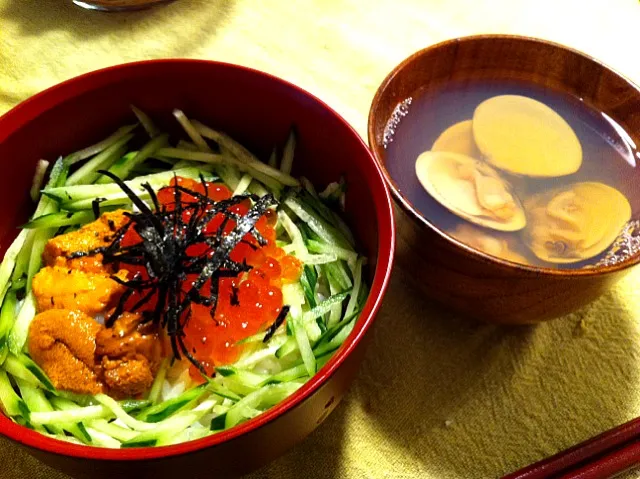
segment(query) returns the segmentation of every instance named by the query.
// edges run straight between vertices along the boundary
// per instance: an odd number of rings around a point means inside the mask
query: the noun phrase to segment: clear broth
[[[480,81],[450,85],[424,94],[419,92],[398,106],[385,131],[386,167],[402,195],[410,201],[430,223],[451,236],[456,237],[452,232],[462,225],[472,223],[451,212],[432,197],[421,184],[416,174],[415,163],[420,154],[430,149],[441,133],[455,123],[471,119],[477,106],[486,99],[501,95],[520,95],[540,101],[558,113],[571,127],[579,139],[582,149],[582,163],[577,173],[555,178],[536,178],[511,175],[495,168],[513,187],[517,196],[523,201],[529,196],[579,182],[600,182],[619,190],[629,201],[632,207],[631,220],[625,225],[615,241],[597,256],[571,263],[553,263],[539,259],[526,244],[521,231],[509,233],[478,227],[484,233],[494,238],[506,241],[511,251],[515,252],[522,261],[508,257],[501,258],[527,265],[550,268],[580,268],[620,262],[640,251],[640,223],[638,219],[638,198],[634,188],[636,161],[640,156],[631,137],[608,116],[589,107],[580,99],[530,84],[512,81]],[[457,240],[470,244],[458,235]]]

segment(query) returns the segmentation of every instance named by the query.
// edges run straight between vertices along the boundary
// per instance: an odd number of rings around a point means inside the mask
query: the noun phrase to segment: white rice
[[[189,373],[190,362],[182,360],[184,361],[177,361],[168,369],[166,377],[162,385],[160,396],[160,402],[175,398],[194,385]]]

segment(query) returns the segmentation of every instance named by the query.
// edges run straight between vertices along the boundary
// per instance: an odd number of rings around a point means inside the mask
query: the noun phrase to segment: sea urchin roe
[[[58,309],[52,309],[37,315],[30,326],[29,339],[29,350],[35,362],[40,365],[51,379],[56,388],[82,394],[95,394],[105,391],[116,398],[137,397],[147,391],[151,386],[163,355],[162,344],[158,337],[157,328],[153,323],[141,324],[141,316],[124,312],[112,328],[105,328],[92,318],[82,312]]]
[[[37,304],[37,310],[41,312],[50,309],[63,309],[83,312],[91,316],[102,314],[108,309],[115,305],[126,288],[107,275],[99,273],[90,273],[72,268],[56,266],[52,267],[48,266],[40,270],[33,278],[32,288]],[[119,271],[116,276],[122,280],[126,279],[127,271]]]
[[[81,394],[96,394],[104,391],[104,386],[95,372],[95,360],[96,336],[103,327],[89,316],[81,312],[58,309],[51,309],[37,315],[33,320],[30,326],[28,341],[28,349],[35,362],[44,370],[56,388]]]
[[[118,317],[112,327],[103,329],[98,332],[96,339],[96,359],[101,375],[112,396],[119,398],[138,397],[150,388],[161,361],[164,356],[163,345],[159,338],[158,327],[154,322],[142,323],[142,314],[125,312]]]
[[[85,225],[78,230],[56,236],[50,239],[46,244],[43,254],[43,260],[46,266],[64,266],[88,272],[112,272],[108,266],[103,265],[101,255],[93,255],[71,259],[67,259],[72,253],[87,252],[105,246],[109,244],[115,232],[124,226],[129,221],[122,209],[102,214],[97,220]]]

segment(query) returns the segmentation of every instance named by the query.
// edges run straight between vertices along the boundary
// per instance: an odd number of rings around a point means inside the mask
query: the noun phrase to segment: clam
[[[437,151],[426,151],[418,157],[415,167],[418,179],[427,192],[445,208],[462,218],[479,225],[501,231],[516,231],[525,227],[526,219],[522,205],[511,189],[510,185],[490,166],[469,156],[457,153]]]
[[[583,182],[569,185],[535,195],[526,200],[524,204],[528,219],[528,225],[523,234],[524,242],[538,258],[548,262],[561,264],[579,262],[593,257],[603,252],[612,244],[624,226],[631,219],[631,207],[626,197],[616,189],[600,182]]]
[[[489,233],[488,231],[469,224],[459,224],[456,228],[447,232],[449,235],[465,244],[482,252],[502,259],[522,264],[528,264],[527,259],[522,255],[512,250],[508,240]]]
[[[582,147],[573,129],[559,114],[543,103],[527,97],[516,95],[500,95],[484,101],[474,110],[472,126],[475,141],[485,160],[494,166],[509,173],[534,177],[556,177],[574,173],[579,169],[582,162]]]
[[[476,145],[473,137],[472,120],[467,120],[454,124],[441,133],[434,143],[431,149],[433,151],[441,151],[457,153],[469,156],[477,159],[481,159],[481,154]]]

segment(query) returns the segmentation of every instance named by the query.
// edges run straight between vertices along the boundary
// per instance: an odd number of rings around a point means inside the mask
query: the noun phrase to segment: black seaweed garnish
[[[118,177],[106,171],[99,172],[109,177],[126,193],[139,212],[126,214],[131,220],[116,232],[109,246],[85,253],[71,255],[75,257],[102,252],[104,264],[126,264],[144,267],[149,279],[143,279],[138,276],[126,281],[113,277],[128,288],[112,315],[106,321],[107,327],[111,327],[117,318],[124,310],[125,304],[134,292],[140,293],[141,299],[129,310],[133,313],[155,296],[157,301],[154,311],[145,313],[145,321],[153,321],[166,330],[170,340],[174,358],[180,359],[182,354],[205,375],[205,369],[193,356],[184,342],[184,328],[189,320],[192,303],[204,305],[209,308],[213,319],[218,297],[218,282],[220,278],[236,276],[251,269],[249,265],[231,260],[230,253],[249,233],[258,244],[265,244],[264,238],[256,231],[255,226],[260,217],[271,207],[278,204],[271,194],[261,197],[252,194],[238,195],[226,200],[215,201],[204,195],[176,184],[172,187],[175,201],[173,210],[160,205],[156,194],[148,184],[141,185],[148,193],[154,206],[153,210]],[[122,240],[131,227],[143,240],[134,245],[122,246]],[[231,207],[249,199],[254,204],[244,216],[229,211]],[[222,225],[214,232],[207,231],[207,226],[218,213],[223,215]],[[266,333],[272,335],[285,318],[288,309],[285,305],[274,325]],[[195,245],[205,246],[202,254],[194,256],[186,250]],[[185,291],[186,275],[198,275],[189,289]],[[236,221],[235,227],[228,234],[222,234],[230,220]],[[210,294],[206,297],[199,291],[210,280]],[[182,213],[188,213],[189,218],[186,222]],[[206,193],[206,181],[201,179]],[[191,198],[184,199],[185,194]]]
[[[104,198],[95,198],[92,202],[92,209],[94,216],[96,220],[100,217],[100,203],[104,201]]]
[[[273,324],[268,328],[264,338],[263,339],[263,343],[267,343],[275,333],[280,326],[281,326],[285,319],[289,311],[289,306],[284,305],[281,310]]]
[[[239,293],[239,289],[238,287],[234,285],[231,289],[231,293],[230,304],[234,306],[238,306],[240,303],[238,295]]]

